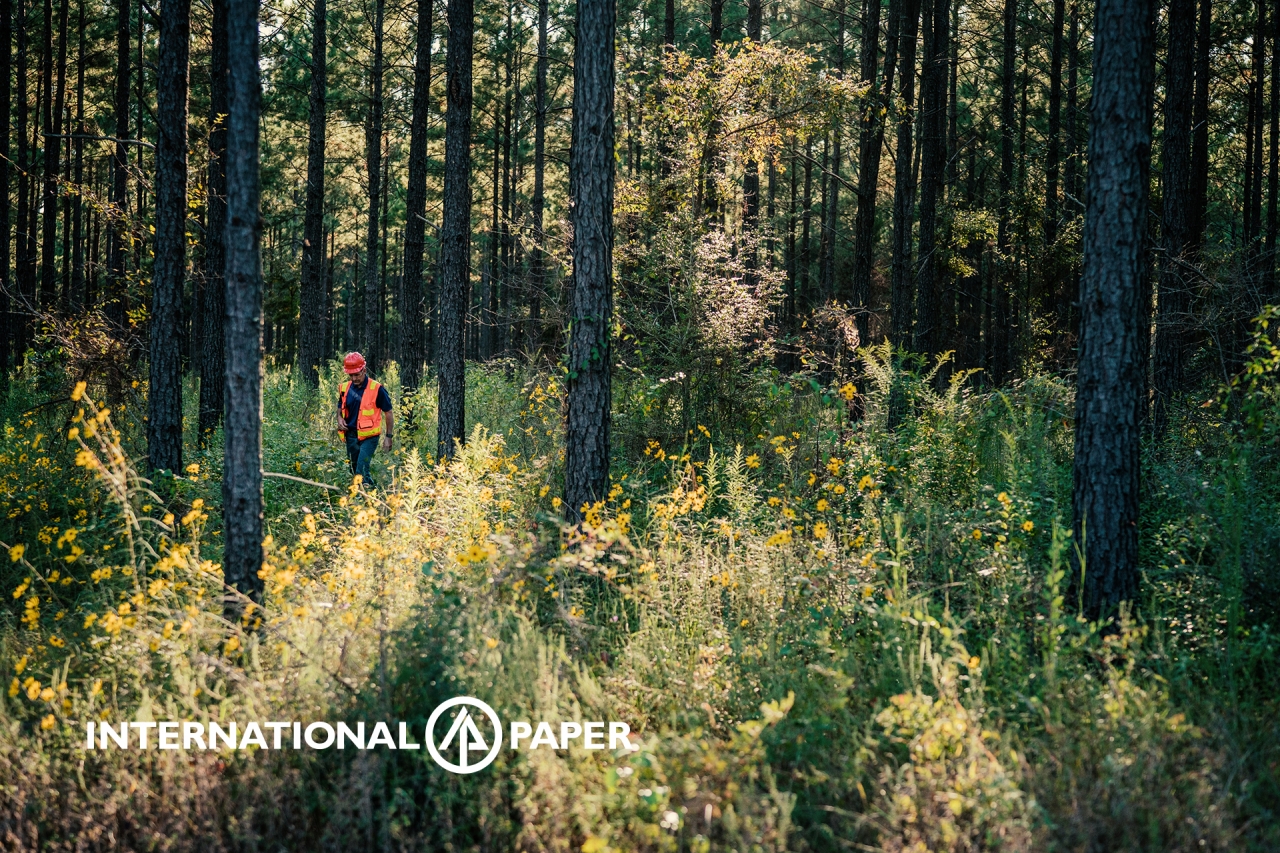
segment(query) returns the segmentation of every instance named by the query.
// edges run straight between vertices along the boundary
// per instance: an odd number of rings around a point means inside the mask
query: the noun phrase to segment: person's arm
[[[342,395],[340,395],[336,408],[335,421],[337,429],[340,433],[344,433],[347,429],[347,424],[345,420],[342,416]]]
[[[393,427],[394,419],[392,411],[383,411],[383,449],[387,451],[391,451],[393,440]]]

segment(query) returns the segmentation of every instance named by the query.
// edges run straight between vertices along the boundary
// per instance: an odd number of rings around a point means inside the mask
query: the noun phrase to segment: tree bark
[[[913,135],[915,120],[915,68],[920,5],[919,0],[901,0],[903,18],[899,44],[901,69],[900,88],[901,111],[899,119],[895,168],[895,192],[893,202],[893,235],[891,265],[891,307],[890,340],[894,347],[905,347],[911,344],[914,298],[911,264],[913,211],[915,199],[915,174],[913,158]]]
[[[60,167],[63,101],[65,96],[65,81],[67,0],[61,0],[59,17],[59,54],[56,70],[57,80],[55,85],[55,61],[53,51],[54,23],[52,13],[52,0],[44,0],[44,41],[42,78],[43,98],[43,177],[41,270],[39,304],[44,311],[53,312],[57,305],[57,269],[56,265],[58,202],[58,179]]]
[[[427,140],[429,120],[433,0],[418,0],[415,62],[406,203],[405,248],[403,282],[403,329],[405,358],[402,367],[402,384],[406,394],[416,390],[421,381],[423,364],[427,357],[423,349],[423,335],[426,318],[423,307],[422,277],[425,248],[425,208],[428,159]]]
[[[320,365],[327,354],[324,350],[325,323],[323,274],[324,253],[325,146],[327,114],[327,11],[326,0],[314,0],[312,20],[312,45],[310,71],[308,152],[303,244],[301,262],[299,347],[298,360],[303,380],[312,390],[318,387]]]
[[[157,92],[157,126],[155,224],[155,250],[149,323],[149,346],[150,350],[147,437],[149,468],[181,474],[183,437],[180,327],[186,260],[188,70],[190,34],[190,0],[163,0],[160,17]]]
[[[616,6],[613,0],[579,0],[577,6],[570,172],[573,276],[568,361],[568,410],[566,440],[565,515],[570,522],[579,522],[586,506],[605,499],[609,486],[611,399],[611,331],[613,308],[614,107]]]
[[[223,494],[224,537],[225,541],[223,572],[226,582],[256,601],[260,598],[263,584],[259,576],[263,558],[263,500],[261,466],[261,434],[263,371],[262,313],[263,289],[260,246],[262,227],[259,205],[259,120],[261,104],[258,21],[258,0],[227,0],[228,124],[226,142],[227,207],[225,348],[226,352],[226,410]],[[241,609],[229,598],[227,610],[237,614]]]
[[[758,219],[760,183],[758,162],[752,160],[745,163],[743,181],[743,230],[750,232],[756,229]],[[762,0],[747,0],[746,34],[749,41],[756,45],[762,43]],[[758,252],[753,248],[748,260],[748,268],[753,271],[758,263]],[[843,35],[843,5],[841,5],[841,35]],[[843,50],[841,46],[839,55],[843,58]]]
[[[128,151],[124,140],[129,139],[130,131],[130,0],[118,0],[116,84],[114,108],[116,144],[112,166],[112,224],[108,252],[108,264],[111,292],[106,299],[107,318],[119,334],[124,334],[128,309],[128,286],[126,274],[126,239],[128,228]]]
[[[202,339],[198,425],[200,441],[204,444],[223,417],[225,378],[224,317],[226,306],[225,264],[226,260],[227,186],[228,42],[228,0],[211,0],[210,118],[207,205],[206,209],[207,227],[205,253],[205,281],[202,290]]]
[[[1183,330],[1190,281],[1185,271],[1191,224],[1191,146],[1196,12],[1194,0],[1170,0],[1168,10],[1169,44],[1167,57],[1162,149],[1163,169],[1163,253],[1158,286],[1157,313],[1153,378],[1155,384],[1152,414],[1152,430],[1157,439],[1162,438],[1167,430],[1170,401],[1182,384],[1184,351]]]
[[[913,347],[917,352],[932,355],[940,350],[939,319],[940,266],[937,262],[938,209],[944,191],[947,160],[947,100],[950,23],[950,0],[928,0],[925,16],[928,27],[922,78],[921,141],[921,188],[916,319]]]
[[[1120,602],[1134,600],[1138,591],[1138,535],[1140,442],[1145,336],[1142,319],[1146,219],[1151,133],[1154,23],[1155,8],[1152,0],[1099,0],[1095,22],[1093,91],[1091,105],[1078,380],[1075,414],[1076,423],[1073,499],[1075,541],[1084,560],[1072,577],[1085,615],[1091,619],[1112,617]]]
[[[450,0],[447,6],[448,40],[446,63],[446,104],[445,165],[440,253],[439,335],[437,339],[439,383],[438,425],[438,452],[441,457],[452,457],[456,445],[465,441],[465,390],[464,333],[470,286],[470,216],[471,210],[470,161],[474,19],[473,0]]]
[[[382,337],[381,316],[381,283],[379,273],[381,186],[383,103],[384,26],[385,0],[376,0],[375,5],[373,61],[371,73],[371,89],[366,128],[366,165],[369,201],[365,259],[364,328],[362,348],[371,373],[379,369]]]

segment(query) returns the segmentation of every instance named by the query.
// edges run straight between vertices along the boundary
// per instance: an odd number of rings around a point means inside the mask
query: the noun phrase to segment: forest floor
[[[1078,619],[1069,576],[1072,388],[1038,376],[991,394],[959,380],[943,392],[867,353],[865,387],[759,374],[746,393],[718,402],[687,386],[677,396],[705,402],[706,422],[684,422],[662,382],[617,380],[612,490],[577,532],[561,527],[562,389],[556,377],[512,365],[468,369],[469,441],[450,463],[434,460],[434,389],[401,400],[395,369],[383,376],[397,401],[399,449],[376,459],[383,491],[350,488],[344,451],[330,430],[337,370],[312,394],[282,370],[267,373],[263,469],[330,486],[267,478],[265,592],[255,631],[222,619],[219,436],[203,451],[190,436],[186,471],[147,482],[136,475],[144,398],[42,375],[11,384],[0,414],[0,578],[5,606],[0,612],[0,837],[6,850],[560,850],[607,851],[956,850],[1280,850],[1280,638],[1276,634],[1280,506],[1276,443],[1228,416],[1212,390],[1180,407],[1169,438],[1143,461],[1142,600],[1112,633]],[[467,777],[446,773],[421,750],[84,751],[85,720],[405,720],[419,732],[435,705],[457,694],[481,697],[505,720],[628,720],[640,749],[503,752],[489,769]],[[889,382],[905,387],[911,413],[895,431],[886,424]]]

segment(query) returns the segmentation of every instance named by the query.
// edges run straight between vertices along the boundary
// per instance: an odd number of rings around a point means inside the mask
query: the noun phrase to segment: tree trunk
[[[1011,291],[1015,285],[1015,278],[1012,212],[1014,178],[1015,108],[1014,101],[1016,89],[1015,81],[1017,0],[1005,0],[1003,16],[1003,52],[1001,98],[1001,139],[998,226],[997,242],[1000,255],[995,290],[995,299],[989,373],[994,384],[1003,384],[1012,368]]]
[[[310,68],[309,123],[304,230],[301,263],[299,344],[298,361],[304,383],[313,390],[318,387],[320,365],[328,354],[324,350],[325,323],[323,274],[324,252],[325,148],[327,112],[327,13],[326,0],[314,0],[312,22],[312,46]]]
[[[130,95],[130,0],[118,0],[116,89],[114,106],[116,143],[112,167],[112,181],[111,204],[113,208],[112,226],[108,251],[108,264],[111,292],[106,298],[107,317],[118,333],[124,335],[128,309],[128,295],[126,271],[126,235],[128,227],[128,151],[124,140],[129,139],[130,129],[129,103]]]
[[[202,340],[198,427],[201,444],[205,443],[223,416],[225,379],[224,317],[226,310],[226,286],[227,162],[228,64],[228,0],[211,0],[211,43],[209,164],[206,217],[208,222],[205,251],[205,280],[202,292]]]
[[[259,121],[261,102],[258,27],[258,0],[227,0],[228,124],[226,142],[226,171],[227,193],[225,346],[226,356],[226,411],[223,489],[224,547],[223,575],[227,583],[257,601],[264,586],[259,576],[263,558],[263,509],[261,437],[263,374],[262,312],[263,290],[260,247],[262,224],[259,208]],[[241,610],[231,598],[226,609],[237,615]]]
[[[10,275],[10,146],[12,91],[12,30],[14,10],[11,0],[0,0],[0,376],[7,376],[10,365],[10,347],[16,330],[12,321],[9,292],[12,282]]]
[[[190,0],[163,0],[160,18],[157,89],[157,123],[155,229],[155,252],[149,325],[150,350],[147,437],[150,470],[167,470],[181,476],[183,435],[181,357],[179,330],[186,261],[188,67],[190,35]]]
[[[444,186],[439,268],[440,274],[438,357],[439,387],[438,422],[438,452],[441,457],[452,457],[456,444],[465,441],[465,391],[464,332],[470,287],[470,216],[471,212],[470,157],[472,111],[472,76],[474,25],[474,0],[452,0],[447,5],[448,39],[446,63],[446,85],[447,89]]]
[[[44,95],[42,102],[44,131],[43,136],[44,158],[43,162],[42,243],[40,262],[41,273],[39,306],[47,312],[53,312],[57,305],[57,269],[56,265],[58,202],[58,179],[60,167],[63,101],[65,96],[65,81],[67,0],[61,0],[59,17],[59,54],[56,71],[57,80],[55,85],[55,63],[52,44],[54,29],[52,13],[52,0],[44,0],[44,42],[42,84]]]
[[[423,329],[426,318],[423,311],[422,272],[425,249],[425,206],[428,158],[427,139],[429,121],[432,25],[433,0],[418,0],[416,45],[406,207],[404,277],[403,282],[403,326],[405,362],[402,366],[402,383],[405,395],[414,392],[421,381],[422,369],[426,356],[423,350]]]
[[[70,307],[74,313],[91,306],[87,300],[83,227],[84,205],[84,137],[87,133],[84,114],[86,50],[86,23],[84,0],[79,0],[77,28],[78,47],[77,54],[77,96],[75,131],[77,136],[73,144],[73,155],[74,161],[72,177],[75,187],[73,206],[72,238],[72,275]]]
[[[758,162],[752,160],[745,163],[743,181],[743,231],[754,232],[758,221],[760,183]],[[747,9],[746,32],[748,40],[758,46],[762,40],[762,0],[747,0]],[[753,271],[758,263],[758,251],[753,248],[748,259],[748,269]],[[843,34],[843,6],[841,6],[841,34]],[[842,47],[839,55],[843,57]]]
[[[614,169],[614,116],[616,4],[610,0],[581,0],[577,3],[570,172],[573,276],[568,354],[565,511],[568,521],[579,522],[585,507],[605,499],[609,486],[611,399],[611,355]]]
[[[1269,109],[1269,156],[1266,233],[1263,300],[1274,298],[1276,278],[1276,246],[1280,212],[1278,208],[1280,188],[1280,14],[1273,13],[1271,41],[1272,53],[1271,91]],[[1194,31],[1194,8],[1192,14],[1193,20],[1190,30]]]
[[[382,336],[381,319],[381,283],[379,274],[380,220],[382,188],[381,184],[383,103],[383,47],[385,0],[375,0],[374,41],[371,88],[366,128],[366,164],[369,202],[365,265],[364,328],[362,348],[371,373],[379,369]]]
[[[1138,533],[1141,418],[1145,340],[1142,286],[1146,262],[1145,237],[1151,132],[1154,22],[1155,8],[1152,0],[1099,0],[1096,13],[1084,248],[1073,489],[1074,537],[1084,559],[1073,577],[1085,615],[1091,619],[1112,617],[1120,601],[1132,601],[1138,593]]]
[[[534,243],[530,256],[529,332],[528,346],[530,361],[536,363],[545,341],[545,334],[542,324],[542,301],[546,288],[546,272],[544,218],[545,196],[545,148],[547,109],[548,37],[549,0],[538,0],[538,40],[535,78],[534,185],[531,209]],[[668,0],[668,13],[673,16],[673,0]],[[670,19],[669,26],[674,28],[674,22]]]
[[[826,179],[828,183],[826,203],[824,207],[824,220],[822,236],[823,270],[822,292],[825,299],[836,299],[836,242],[839,219],[838,206],[842,152],[842,126],[838,117],[833,123],[831,148]],[[845,60],[844,42],[845,36],[845,0],[837,0],[835,11],[837,18],[836,38],[834,48],[834,64],[837,75],[843,79]]]
[[[1188,238],[1188,255],[1198,262],[1206,223],[1205,211],[1208,201],[1208,176],[1209,156],[1208,152],[1210,59],[1211,55],[1212,0],[1199,0],[1199,19],[1196,35],[1195,78],[1192,124],[1191,178],[1189,203],[1192,216]]]
[[[1058,239],[1060,214],[1059,195],[1059,183],[1061,163],[1061,119],[1063,47],[1063,28],[1065,21],[1065,0],[1053,0],[1050,66],[1050,82],[1047,149],[1045,167],[1045,209],[1043,226],[1045,246],[1044,277],[1043,288],[1048,297],[1045,301],[1046,306],[1058,307],[1062,304],[1061,270],[1055,245]]]
[[[884,63],[884,85],[876,89],[876,76],[880,13],[880,0],[865,0],[864,16],[865,22],[860,67],[862,80],[876,96],[866,99],[860,119],[858,194],[853,275],[853,301],[858,310],[857,323],[861,340],[869,342],[870,282],[874,261],[876,202],[885,123],[881,110],[887,108],[891,94],[901,15],[901,0],[890,0],[890,26]]]
[[[801,239],[797,263],[798,269],[796,292],[797,306],[810,302],[810,280],[812,261],[811,223],[812,219],[812,179],[813,165],[812,138],[806,140],[806,149],[804,155],[804,177],[801,218]]]
[[[947,160],[947,99],[950,25],[950,0],[928,0],[924,14],[927,26],[921,91],[921,188],[916,322],[913,349],[930,356],[940,350],[939,319],[939,281],[942,269],[937,262],[938,208],[944,191]]]
[[[1190,159],[1196,15],[1195,0],[1170,0],[1168,12],[1169,37],[1164,105],[1163,156],[1163,254],[1158,287],[1157,314],[1154,361],[1154,390],[1152,428],[1157,439],[1163,437],[1167,428],[1170,401],[1182,384],[1184,350],[1183,331],[1190,282],[1185,266],[1192,216],[1190,207],[1191,181]]]
[[[914,297],[911,265],[913,208],[915,200],[915,174],[913,158],[913,135],[915,119],[915,70],[918,26],[920,17],[920,0],[901,0],[903,18],[899,44],[901,69],[900,86],[901,111],[897,133],[897,145],[895,169],[895,192],[893,202],[893,234],[891,268],[891,310],[890,340],[894,347],[908,347],[911,343]]]

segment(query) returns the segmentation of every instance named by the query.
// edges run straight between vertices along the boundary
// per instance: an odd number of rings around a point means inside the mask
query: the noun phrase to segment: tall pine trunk
[[[891,0],[889,29],[884,62],[884,84],[877,89],[877,60],[880,12],[880,0],[865,0],[865,21],[860,66],[862,80],[876,96],[866,100],[860,119],[859,144],[859,166],[852,297],[857,310],[857,323],[861,340],[869,342],[870,283],[874,260],[876,205],[881,157],[886,121],[880,110],[887,108],[891,94],[901,14],[901,0]]]
[[[1199,17],[1196,32],[1195,77],[1192,124],[1191,178],[1189,203],[1192,216],[1188,238],[1188,252],[1190,257],[1198,261],[1206,223],[1205,211],[1208,200],[1209,79],[1210,75],[1212,13],[1212,0],[1199,0]]]
[[[612,0],[579,0],[577,5],[570,171],[573,276],[568,361],[565,510],[568,521],[580,522],[584,508],[605,498],[609,487],[611,400],[611,354],[614,172],[615,4]]]
[[[425,315],[422,283],[425,248],[425,208],[428,159],[427,140],[430,107],[432,20],[433,0],[418,0],[415,62],[406,203],[404,266],[402,290],[404,315],[402,330],[405,358],[402,367],[402,384],[406,393],[416,390],[421,381],[422,366],[427,358],[423,348]]]
[[[0,0],[0,376],[7,376],[10,365],[10,349],[14,336],[9,293],[12,282],[10,275],[10,142],[12,95],[12,27],[14,10],[12,0]]]
[[[311,389],[318,387],[320,366],[324,357],[325,313],[323,275],[324,249],[325,147],[327,110],[327,41],[326,36],[327,14],[326,0],[314,0],[312,22],[312,46],[310,68],[308,159],[300,290],[300,319],[298,361],[303,380]]]
[[[163,0],[160,18],[157,90],[157,124],[155,226],[155,251],[149,324],[150,353],[147,436],[149,468],[181,474],[183,437],[180,327],[186,260],[188,71],[190,32],[190,0]]]
[[[1170,402],[1182,383],[1184,351],[1184,325],[1191,282],[1185,265],[1191,225],[1191,163],[1192,105],[1194,88],[1195,0],[1170,0],[1168,12],[1169,46],[1167,57],[1162,149],[1163,155],[1163,252],[1158,288],[1154,366],[1153,433],[1158,439],[1166,433]]]
[[[1001,132],[997,243],[1000,256],[997,265],[992,323],[993,337],[990,347],[989,373],[995,384],[1003,384],[1013,367],[1012,291],[1016,284],[1016,266],[1014,260],[1014,233],[1012,215],[1014,184],[1014,144],[1017,131],[1015,124],[1015,83],[1017,0],[1005,0],[1003,16],[1003,47],[1000,126]]]
[[[446,105],[445,164],[440,252],[439,334],[437,340],[439,384],[438,424],[438,452],[441,457],[452,457],[456,444],[465,442],[465,393],[464,332],[470,287],[470,217],[471,213],[470,156],[473,93],[472,82],[474,23],[474,0],[452,0],[447,5],[448,37],[446,64]]]
[[[368,211],[366,240],[363,350],[371,372],[378,371],[383,331],[381,321],[382,292],[379,272],[380,222],[382,181],[383,59],[385,0],[376,0],[375,5],[373,61],[371,73],[371,90],[366,127],[366,169],[368,181]]]
[[[913,136],[915,120],[915,70],[918,26],[920,15],[920,0],[901,0],[903,18],[899,44],[901,72],[900,83],[900,115],[896,139],[895,188],[893,203],[893,233],[891,263],[891,307],[890,340],[895,347],[905,347],[911,344],[914,299],[911,263],[912,249],[912,227],[916,185],[913,152]]]
[[[839,218],[838,214],[843,128],[838,117],[832,126],[832,138],[828,168],[826,200],[822,233],[822,264],[823,278],[821,285],[824,299],[836,298],[836,247]],[[837,26],[833,62],[838,77],[844,77],[845,53],[844,47],[845,33],[845,0],[837,0],[835,11],[837,18]]]
[[[108,253],[108,266],[111,291],[106,300],[107,317],[120,335],[124,333],[128,307],[128,296],[126,270],[126,237],[129,226],[128,221],[129,202],[128,189],[128,154],[125,142],[130,133],[130,0],[118,0],[116,83],[114,105],[116,142],[111,173],[112,177],[111,200],[113,212]]]
[[[261,232],[259,172],[259,120],[261,104],[258,28],[258,0],[227,0],[228,124],[226,142],[226,171],[227,191],[225,344],[226,358],[226,412],[223,487],[224,546],[223,573],[227,583],[257,601],[263,585],[259,575],[263,558],[263,511],[261,435],[263,377]],[[227,609],[234,614],[241,612],[237,600],[229,599]]]
[[[84,138],[87,134],[84,109],[86,54],[86,22],[84,0],[78,0],[77,38],[78,42],[77,59],[76,119],[74,133],[72,179],[74,183],[73,217],[71,237],[72,243],[72,276],[70,306],[73,313],[93,306],[87,300],[83,227],[84,205]]]
[[[210,119],[207,203],[207,227],[205,253],[205,281],[202,290],[202,340],[198,426],[202,446],[223,417],[225,378],[224,320],[226,300],[225,261],[226,257],[227,187],[228,39],[228,0],[211,0]]]
[[[921,89],[921,187],[916,319],[913,348],[918,352],[930,355],[940,350],[939,303],[941,268],[937,261],[938,245],[938,210],[944,191],[947,160],[947,99],[950,22],[950,0],[928,0],[924,15],[928,26]]]
[[[1083,558],[1072,578],[1086,617],[1094,619],[1112,616],[1120,602],[1134,600],[1138,592],[1138,536],[1141,412],[1143,407],[1145,332],[1143,326],[1146,213],[1151,140],[1153,53],[1155,5],[1153,0],[1099,0],[1096,12],[1084,247],[1073,488],[1074,540]]]
[[[546,289],[545,235],[544,229],[545,185],[545,151],[547,111],[548,35],[549,0],[538,0],[538,37],[535,76],[534,186],[531,207],[534,243],[530,255],[529,332],[528,346],[530,361],[536,361],[545,343],[545,332],[542,319],[542,302]],[[669,8],[673,0],[668,0]]]

